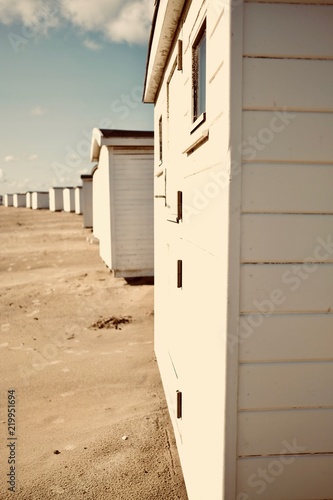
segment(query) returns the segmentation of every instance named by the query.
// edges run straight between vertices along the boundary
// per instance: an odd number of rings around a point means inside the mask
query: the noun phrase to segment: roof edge
[[[154,103],[164,70],[165,65],[179,22],[186,0],[161,0],[156,3],[152,24],[152,27],[149,42],[144,86],[143,101],[146,103]],[[155,33],[158,29],[159,34]]]

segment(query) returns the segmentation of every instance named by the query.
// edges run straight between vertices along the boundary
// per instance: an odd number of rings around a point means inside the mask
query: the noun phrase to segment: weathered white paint
[[[19,193],[15,193],[13,196],[13,206],[17,208],[20,207],[26,207],[26,194]]]
[[[48,209],[49,207],[49,192],[33,192],[32,195],[32,209]]]
[[[66,212],[74,212],[75,210],[75,191],[74,187],[68,187],[63,189],[63,210]]]
[[[8,194],[7,192],[4,196],[4,204],[6,207],[10,207],[13,206],[13,194]]]
[[[92,175],[81,175],[82,185],[82,201],[83,223],[83,227],[88,228],[93,228],[93,201],[92,197],[93,193],[93,188]]]
[[[115,276],[131,277],[140,276],[152,276],[154,272],[153,235],[153,134],[142,132],[114,131],[102,131],[94,129],[92,141],[92,161],[98,160],[98,168],[93,171],[93,233],[100,241],[100,256],[109,268],[114,272]]]
[[[191,0],[186,2],[181,15],[173,1],[162,1],[155,14],[146,76],[145,101],[155,103],[155,150],[159,151],[159,122],[162,115],[163,137],[163,162],[155,155],[155,349],[190,500],[275,500],[315,500],[333,498],[332,462],[333,452],[332,432],[333,328],[333,196],[333,92],[333,2],[309,0],[232,2]],[[206,120],[192,132],[192,46],[204,18],[207,26],[207,88]],[[176,390],[183,393],[183,418],[176,417]],[[183,193],[183,219],[177,223],[177,190]],[[178,38],[183,41],[183,69],[177,70]],[[182,288],[177,288],[177,262],[183,260]],[[265,482],[260,475],[265,468],[269,478]]]
[[[82,214],[82,186],[77,186],[75,189],[75,213],[80,214]]]
[[[49,194],[50,210],[53,211],[62,211],[63,209],[63,188],[61,187],[51,187],[49,190]]]

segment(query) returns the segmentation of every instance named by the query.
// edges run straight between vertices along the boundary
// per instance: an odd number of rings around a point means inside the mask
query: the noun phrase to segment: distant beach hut
[[[15,193],[13,196],[13,206],[17,208],[20,207],[26,207],[26,194],[24,193]]]
[[[101,174],[100,176],[101,171],[96,164],[92,171],[92,208],[93,230],[93,236],[98,239],[100,239],[100,235],[102,230],[101,228],[103,221],[103,209],[102,211],[103,200],[100,194],[102,190],[101,181],[100,183]]]
[[[82,185],[82,203],[83,223],[83,227],[88,228],[93,228],[92,202],[92,190],[93,182],[92,184],[93,175],[81,175]]]
[[[98,167],[93,174],[93,212],[94,234],[100,241],[100,256],[109,268],[113,271],[115,276],[124,277],[153,276],[153,172],[154,150],[154,134],[150,131],[133,131],[94,129],[92,137],[91,154],[91,161],[98,161]]]
[[[26,208],[30,208],[31,210],[32,206],[32,192],[28,191],[25,196],[26,198],[26,205],[25,203]]]
[[[49,192],[33,192],[32,195],[32,209],[48,209],[49,207]]]
[[[8,194],[7,192],[4,196],[4,205],[7,207],[12,207],[13,205],[13,194]]]
[[[68,187],[63,189],[63,210],[66,212],[74,212],[75,210],[75,191],[73,187]]]
[[[78,214],[82,214],[82,186],[77,186],[74,191],[75,193],[75,213]]]
[[[61,187],[51,187],[49,190],[49,197],[50,211],[62,211],[63,209],[63,188]]]

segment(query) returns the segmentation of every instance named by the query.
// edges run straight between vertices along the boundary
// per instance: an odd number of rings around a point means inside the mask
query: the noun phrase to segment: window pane
[[[192,69],[193,79],[193,121],[195,121],[200,115],[206,111],[206,32],[204,28],[201,35],[193,47],[193,65]]]
[[[205,32],[199,44],[198,49],[198,107],[198,116],[199,116],[206,111],[206,35]]]

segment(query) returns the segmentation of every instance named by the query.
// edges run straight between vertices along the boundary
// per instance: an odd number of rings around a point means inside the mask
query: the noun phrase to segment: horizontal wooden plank
[[[333,264],[301,264],[279,265],[259,264],[255,265],[246,264],[241,267],[241,282],[240,305],[242,313],[260,313],[269,314],[298,312],[319,313],[325,313],[333,311]]]
[[[318,113],[275,111],[243,111],[243,141],[240,148],[244,162],[295,162],[320,163],[324,162],[333,163],[333,142],[332,138],[333,124],[333,113]]]
[[[333,262],[333,215],[293,215],[287,214],[283,215],[277,214],[243,214],[242,219],[241,261],[253,263],[286,263],[307,261],[318,262]],[[332,251],[328,252],[324,247],[332,241]]]
[[[333,413],[333,409],[318,409],[314,410],[295,410],[244,412],[240,412],[238,418],[238,456],[251,456],[279,454],[285,449],[282,442],[286,441],[292,444],[295,439],[297,443],[303,447],[307,453],[328,453],[333,451],[333,435],[332,431]]]
[[[333,213],[333,165],[275,164],[244,164],[242,171],[242,212],[249,212],[306,213]]]
[[[282,363],[260,364],[244,364],[240,366],[239,373],[239,410],[268,409],[307,408],[315,408],[325,406],[333,407],[333,393],[332,389],[333,373],[333,362],[306,362],[304,363]]]
[[[333,314],[294,314],[265,316],[260,315],[243,315],[240,320],[239,345],[239,357],[241,362],[264,362],[305,360],[333,360]]]
[[[237,489],[236,500],[328,500],[333,498],[333,482],[332,477],[333,463],[333,459],[332,455],[321,455],[317,456],[273,457],[264,458],[242,459],[238,460]],[[301,442],[296,444],[301,446]]]
[[[258,3],[250,3],[244,5],[244,55],[256,56],[333,58],[333,5],[302,5]]]
[[[243,109],[274,109],[278,108],[320,111],[333,111],[333,94],[331,90],[333,86],[333,60],[302,60],[280,59],[247,58],[243,59]]]

